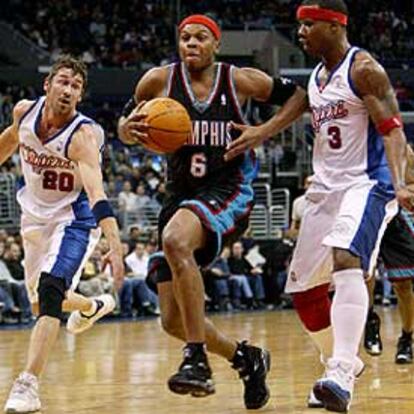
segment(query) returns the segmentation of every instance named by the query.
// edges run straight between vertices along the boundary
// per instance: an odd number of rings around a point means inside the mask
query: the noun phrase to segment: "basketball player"
[[[296,248],[290,269],[286,291],[293,293],[295,307],[303,324],[320,349],[324,358],[329,357],[324,377],[316,382],[314,389],[315,396],[329,411],[346,412],[351,402],[355,376],[362,367],[357,353],[365,322],[368,305],[368,297],[363,274],[370,271],[375,264],[380,242],[387,224],[397,212],[397,201],[411,211],[414,206],[414,195],[407,187],[404,180],[406,164],[406,141],[395,95],[384,69],[366,52],[350,45],[347,38],[348,10],[343,0],[306,0],[298,9],[299,37],[306,53],[322,58],[309,79],[308,96],[315,136],[313,163],[315,175],[307,194],[307,202]],[[244,132],[239,139],[229,146],[228,159],[246,149],[260,144],[266,137],[280,131],[284,121],[277,117],[256,128],[237,127]],[[328,294],[328,287],[332,277],[336,293],[331,306]]]
[[[26,413],[42,409],[38,394],[38,379],[45,367],[48,357],[57,338],[62,311],[72,311],[67,328],[74,333],[88,329],[95,321],[114,309],[114,301],[111,296],[105,295],[92,299],[72,293],[78,282],[83,264],[94,249],[100,235],[99,225],[108,241],[111,249],[108,258],[112,265],[114,277],[118,285],[122,283],[123,273],[122,251],[116,222],[104,192],[100,164],[100,153],[104,144],[104,136],[102,128],[89,118],[76,111],[76,106],[81,100],[87,81],[86,67],[80,62],[66,55],[55,63],[44,83],[44,90],[46,95],[33,102],[24,100],[17,103],[13,111],[13,123],[0,136],[0,165],[4,162],[19,148],[25,185],[18,191],[17,197],[22,210],[21,230],[25,255],[25,280],[30,300],[39,316],[31,336],[26,367],[15,381],[5,406],[6,413]]]
[[[169,379],[168,384],[171,391],[200,397],[214,393],[214,386],[205,348],[226,358],[240,374],[245,386],[244,400],[247,408],[260,408],[268,401],[269,393],[265,381],[270,363],[269,352],[242,342],[238,344],[220,333],[209,320],[205,319],[204,304],[204,287],[198,266],[210,263],[230,239],[242,234],[246,227],[253,202],[252,180],[257,170],[253,152],[247,152],[225,164],[223,157],[227,145],[233,138],[230,129],[230,122],[245,122],[241,107],[249,98],[274,104],[284,104],[282,111],[289,117],[290,108],[304,102],[305,92],[287,80],[273,79],[261,71],[250,68],[239,68],[214,61],[219,47],[221,34],[216,22],[204,15],[192,15],[183,20],[179,26],[179,51],[181,62],[153,69],[146,73],[137,84],[134,98],[127,107],[119,123],[119,134],[125,142],[139,142],[148,139],[144,115],[137,114],[136,105],[156,97],[168,96],[182,103],[187,109],[193,122],[193,136],[187,144],[168,158],[168,192],[159,219],[159,229],[163,252],[154,256],[150,265],[157,279],[163,329],[171,335],[185,341],[184,360],[177,373]]]

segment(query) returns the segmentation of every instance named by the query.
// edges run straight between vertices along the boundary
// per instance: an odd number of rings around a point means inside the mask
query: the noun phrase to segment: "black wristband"
[[[100,201],[96,202],[92,209],[92,213],[94,214],[95,219],[98,224],[102,220],[109,217],[115,217],[115,216],[108,200],[98,200]]]
[[[297,84],[288,78],[281,77],[279,78],[273,78],[273,85],[271,93],[266,103],[273,105],[277,105],[280,106],[284,104],[295,92],[297,88]]]
[[[135,101],[134,97],[131,97],[122,109],[121,114],[124,117],[128,117],[135,108],[137,106]]]

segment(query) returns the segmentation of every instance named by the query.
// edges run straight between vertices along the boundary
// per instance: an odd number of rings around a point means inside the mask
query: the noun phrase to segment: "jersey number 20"
[[[45,170],[43,174],[43,188],[50,190],[58,190],[64,192],[69,192],[73,190],[74,186],[74,178],[73,174],[65,172],[61,172],[60,174],[53,170]]]

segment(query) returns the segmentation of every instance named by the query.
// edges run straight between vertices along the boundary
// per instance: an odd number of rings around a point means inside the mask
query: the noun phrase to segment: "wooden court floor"
[[[82,335],[75,337],[61,330],[60,338],[41,383],[41,394],[44,407],[42,413],[53,414],[134,414],[199,414],[246,413],[242,399],[242,387],[234,371],[230,369],[228,363],[215,356],[210,359],[215,374],[216,394],[207,398],[199,399],[171,394],[166,388],[166,380],[175,370],[180,362],[181,352],[181,343],[167,337],[161,330],[157,319],[148,321],[100,324]],[[266,413],[314,413],[326,411],[305,408],[305,402],[308,391],[320,372],[318,357],[306,335],[302,331],[292,311],[268,312],[217,315],[212,318],[223,331],[238,338],[252,338],[254,342],[265,346],[272,351],[273,364],[269,378],[272,397],[268,405],[259,412]],[[381,357],[373,358],[362,352],[362,356],[368,365],[365,373],[358,383],[351,413],[368,414],[414,413],[414,366],[401,367],[394,364],[395,343],[399,330],[396,309],[387,309],[382,312],[385,351]],[[29,331],[0,331],[0,400],[3,405],[13,378],[18,374],[24,362]]]

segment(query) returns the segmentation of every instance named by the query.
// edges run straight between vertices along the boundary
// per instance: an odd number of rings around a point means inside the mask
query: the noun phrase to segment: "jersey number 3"
[[[338,149],[342,147],[341,132],[340,128],[336,126],[330,126],[327,131],[328,133],[329,138],[328,143],[329,141],[329,146],[333,149]]]
[[[58,190],[64,192],[69,192],[73,191],[74,185],[74,177],[72,173],[61,172],[60,174],[53,170],[45,170],[43,174],[43,188],[49,190]]]
[[[205,176],[207,171],[207,159],[204,153],[196,153],[192,155],[191,162],[190,173],[195,177],[200,178]]]

